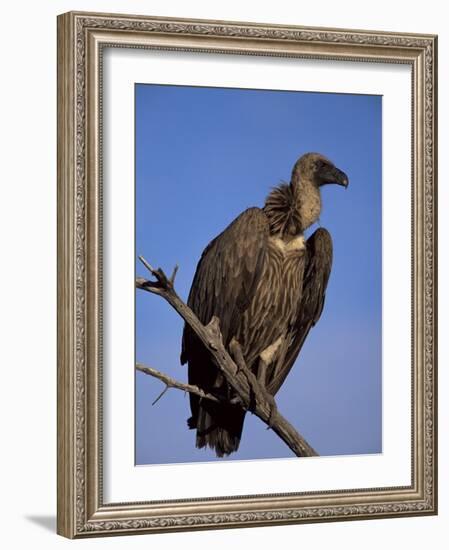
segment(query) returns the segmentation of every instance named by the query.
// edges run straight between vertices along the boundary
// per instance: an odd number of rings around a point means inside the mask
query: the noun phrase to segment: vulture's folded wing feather
[[[277,393],[291,369],[311,328],[316,324],[320,317],[323,309],[326,289],[332,265],[332,240],[328,230],[319,227],[307,241],[307,264],[305,268],[301,300],[298,306],[298,313],[288,335],[289,345],[281,365],[274,370],[272,379],[268,382],[268,391],[273,395]]]
[[[207,324],[216,315],[220,321],[220,327],[224,343],[228,344],[237,331],[243,314],[250,302],[260,279],[269,231],[268,219],[262,210],[254,207],[246,210],[238,217],[206,247],[198,264],[187,303],[203,324]],[[198,342],[187,325],[184,330],[181,360],[183,364],[189,359]]]

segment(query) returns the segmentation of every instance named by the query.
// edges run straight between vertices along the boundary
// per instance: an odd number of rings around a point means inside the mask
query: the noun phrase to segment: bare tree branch
[[[221,401],[218,397],[210,393],[207,393],[197,386],[180,382],[169,376],[153,368],[137,363],[136,365],[136,369],[141,372],[154,377],[163,382],[166,386],[164,390],[160,395],[153,403],[153,406],[169,388],[176,388],[186,392],[195,394],[201,398],[211,400],[217,402]]]
[[[170,304],[191,328],[209,351],[228,382],[238,396],[242,407],[256,415],[274,431],[289,447],[298,457],[311,456],[319,456],[316,452],[286,419],[281,415],[276,406],[273,396],[267,392],[247,366],[239,348],[238,342],[233,341],[230,351],[233,355],[234,360],[224,346],[218,318],[214,317],[206,327],[201,323],[191,309],[183,302],[174,289],[174,282],[178,267],[177,265],[169,279],[161,268],[155,269],[142,257],[138,257],[156,280],[151,281],[141,277],[136,277],[136,287],[162,297]],[[185,385],[170,379],[177,384],[170,386],[185,389]],[[160,376],[155,376],[160,379],[166,383]]]

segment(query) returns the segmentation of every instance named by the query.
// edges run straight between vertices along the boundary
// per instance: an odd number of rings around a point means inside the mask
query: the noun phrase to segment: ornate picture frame
[[[71,12],[58,16],[58,510],[57,529],[59,534],[71,538],[95,536],[270,525],[309,522],[428,515],[437,513],[437,176],[437,36],[429,35],[334,29],[92,13]],[[103,154],[102,146],[103,54],[106,48],[116,48],[211,54],[235,54],[248,57],[293,58],[335,62],[401,64],[411,68],[411,220],[411,313],[411,383],[410,456],[411,484],[402,486],[381,486],[272,494],[230,495],[202,498],[154,499],[149,489],[146,501],[106,502],[104,498],[103,395]]]

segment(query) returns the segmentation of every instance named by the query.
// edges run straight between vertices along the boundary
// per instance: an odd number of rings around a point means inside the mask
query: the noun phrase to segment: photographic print
[[[137,465],[215,461],[368,454],[382,453],[382,96],[375,95],[135,84],[135,187],[137,276],[154,280],[144,263],[170,272],[178,265],[173,288],[205,327],[214,320],[229,357],[251,375],[248,404],[198,335],[165,300],[136,288],[136,359],[135,460]],[[292,426],[305,447],[284,436]],[[268,409],[268,418],[261,418],[255,409],[261,401]]]

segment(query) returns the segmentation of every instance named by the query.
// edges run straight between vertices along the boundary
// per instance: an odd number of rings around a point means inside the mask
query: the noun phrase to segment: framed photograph
[[[72,12],[58,16],[58,533],[71,538],[108,535],[437,514],[436,273],[436,144],[437,37],[428,35]]]

